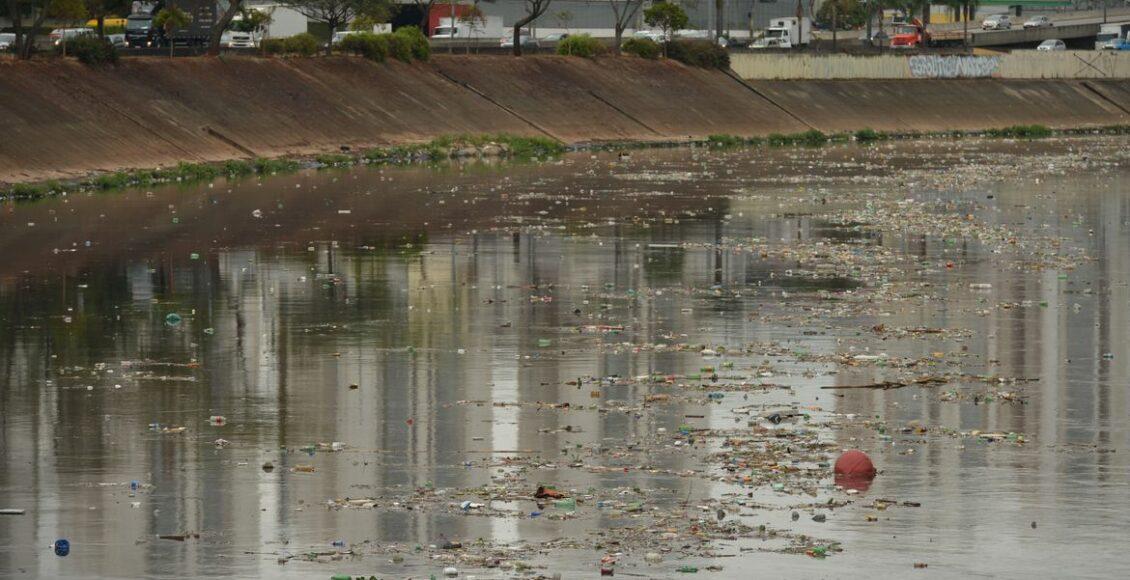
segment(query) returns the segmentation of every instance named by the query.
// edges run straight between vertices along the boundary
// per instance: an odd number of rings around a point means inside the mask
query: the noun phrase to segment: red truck
[[[893,27],[893,35],[891,36],[890,45],[893,48],[917,48],[929,46],[931,42],[931,36],[929,32],[919,19],[915,18],[908,23],[895,24]]]

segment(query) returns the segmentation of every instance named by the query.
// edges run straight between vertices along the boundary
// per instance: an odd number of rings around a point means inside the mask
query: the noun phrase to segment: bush
[[[287,53],[295,54],[303,56],[314,56],[318,51],[320,43],[314,35],[307,33],[301,33],[285,39],[285,48]]]
[[[408,63],[412,61],[412,47],[409,41],[394,33],[383,35],[388,39],[389,51],[389,55],[394,58],[403,62]]]
[[[1042,125],[1016,125],[999,129],[989,129],[984,132],[988,137],[1009,138],[1024,138],[1031,139],[1049,137],[1054,133],[1051,129]]]
[[[417,26],[405,26],[396,30],[393,34],[399,44],[405,45],[408,49],[412,58],[421,61],[426,61],[430,56],[430,45],[427,38]]]
[[[688,65],[705,68],[727,69],[730,65],[729,54],[725,48],[719,46],[712,42],[703,40],[678,40],[668,43],[667,49],[668,57]]]
[[[606,47],[602,42],[588,34],[575,35],[570,36],[558,43],[557,50],[557,55],[576,56],[586,58],[592,58],[602,54],[606,51]]]
[[[113,45],[104,39],[89,34],[79,36],[67,42],[66,47],[67,52],[75,57],[81,62],[88,65],[112,64],[117,62],[118,54]]]
[[[626,53],[635,55],[642,58],[651,59],[657,59],[662,53],[662,46],[649,38],[630,38],[622,43],[622,51]]]
[[[389,35],[365,32],[347,35],[338,45],[339,50],[359,55],[371,60],[382,62],[388,57],[390,49]]]
[[[857,142],[872,142],[888,138],[886,134],[874,130],[870,128],[864,128],[855,132],[854,137]]]
[[[283,38],[269,38],[261,40],[260,47],[265,54],[273,55],[282,54],[286,52],[287,39]]]

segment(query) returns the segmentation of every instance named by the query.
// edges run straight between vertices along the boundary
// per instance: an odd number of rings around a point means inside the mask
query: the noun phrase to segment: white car
[[[331,40],[331,45],[336,46],[342,42],[346,37],[350,35],[357,34],[365,31],[347,30],[345,31],[337,31],[332,35]]]
[[[982,30],[1004,30],[1011,29],[1011,21],[1007,15],[997,15],[986,18],[982,23]]]
[[[541,46],[537,39],[526,34],[521,34],[519,40],[521,48],[526,49],[537,49]],[[500,39],[500,48],[514,48],[514,41],[512,36],[507,36]]]
[[[1049,39],[1042,42],[1038,45],[1036,50],[1041,51],[1066,51],[1066,46],[1064,40],[1054,39]]]
[[[229,31],[224,32],[221,38],[221,45],[225,48],[256,48],[257,44],[255,36],[251,32]]]
[[[1046,16],[1036,16],[1024,22],[1023,27],[1024,29],[1036,28],[1053,27],[1054,25],[1052,21]]]
[[[0,33],[0,51],[7,50],[11,49],[14,44],[15,44],[16,36],[14,33]]]
[[[79,36],[96,34],[93,28],[60,28],[52,30],[49,36],[52,45],[59,46],[64,42],[73,40]]]
[[[652,40],[653,42],[662,43],[666,40],[664,33],[658,30],[637,30],[633,35],[635,38]]]

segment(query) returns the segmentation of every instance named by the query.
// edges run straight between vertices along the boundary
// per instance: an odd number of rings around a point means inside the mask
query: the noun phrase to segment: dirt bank
[[[425,64],[375,63],[351,57],[304,59],[225,58],[221,59],[125,59],[114,68],[94,69],[66,61],[0,63],[0,184],[77,177],[91,172],[243,157],[317,153],[338,149],[423,141],[446,134],[499,132],[550,136],[568,143],[602,140],[663,140],[700,138],[715,132],[750,136],[797,132],[814,127],[827,132],[867,127],[896,130],[975,129],[1034,122],[1059,128],[1127,123],[1130,81],[766,81],[744,84],[724,73],[631,58],[597,60],[552,57],[440,56]]]

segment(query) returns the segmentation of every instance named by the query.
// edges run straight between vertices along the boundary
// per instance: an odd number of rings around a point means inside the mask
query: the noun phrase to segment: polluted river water
[[[292,175],[59,197],[5,205],[0,220],[0,510],[0,577],[443,577],[503,578],[676,577],[1125,577],[1130,567],[1120,554],[1130,510],[1130,172],[1125,137],[1063,137],[1036,141],[940,140],[803,148],[572,153],[548,162],[311,170]],[[872,480],[837,480],[831,465],[848,448],[868,453],[880,473]]]

